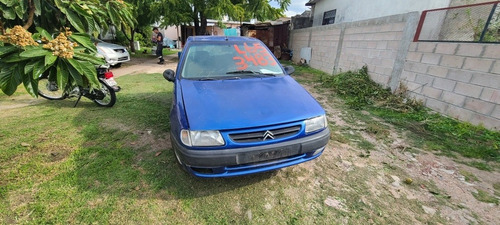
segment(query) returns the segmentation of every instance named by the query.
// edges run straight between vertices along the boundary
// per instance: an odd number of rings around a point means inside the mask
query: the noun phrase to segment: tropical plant
[[[161,22],[163,26],[172,25],[178,25],[193,22],[195,27],[195,33],[198,35],[206,33],[207,22],[207,18],[221,20],[224,16],[228,16],[231,20],[241,21],[255,18],[261,21],[270,19],[273,20],[278,18],[283,15],[284,12],[290,4],[292,0],[273,0],[279,4],[279,8],[272,7],[269,0],[188,0],[184,1],[174,0],[162,0],[155,3],[158,5],[153,8],[159,11],[162,16],[162,20]]]
[[[68,82],[85,86],[98,85],[97,75],[94,65],[99,65],[105,62],[96,56],[97,51],[94,44],[91,40],[91,35],[96,36],[111,25],[119,27],[132,27],[136,22],[131,13],[131,5],[121,0],[0,0],[0,89],[7,95],[12,95],[22,82],[27,91],[33,96],[37,96],[39,76],[46,75],[51,80],[57,82],[60,87],[64,87]],[[79,33],[73,33],[69,30],[74,30]]]
[[[152,32],[151,25],[160,19],[160,11],[152,9],[156,0],[124,0],[134,6],[132,10],[132,14],[138,23],[134,23],[134,26],[127,28],[123,25],[121,30],[123,37],[128,41],[127,45],[130,45],[130,49],[135,52],[134,41],[136,41],[136,34],[139,33],[144,37],[150,37]],[[147,45],[150,45],[150,41],[148,39]],[[142,41],[140,35],[138,41]],[[143,42],[140,46],[145,46]]]
[[[37,28],[38,32],[33,35],[18,25],[11,29],[8,29],[5,35],[0,35],[0,88],[5,94],[10,95],[14,93],[19,85],[23,83],[26,90],[33,96],[38,96],[38,79],[43,75],[48,76],[49,80],[57,82],[59,87],[65,87],[67,83],[73,83],[82,86],[99,86],[95,66],[105,62],[100,58],[96,57],[96,49],[94,45],[91,41],[89,35],[80,33],[74,35],[68,27],[54,38],[45,30],[39,27]]]

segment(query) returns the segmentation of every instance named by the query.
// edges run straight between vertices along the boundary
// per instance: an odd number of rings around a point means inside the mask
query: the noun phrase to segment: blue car
[[[167,70],[163,73],[164,78],[174,83],[173,100],[170,116],[170,136],[175,155],[181,166],[191,174],[201,177],[226,177],[244,175],[274,170],[302,163],[316,158],[322,154],[328,142],[330,134],[324,109],[320,105],[308,92],[289,75],[295,70],[291,65],[283,67],[265,45],[259,39],[244,37],[198,36],[188,38],[177,67],[177,71]]]

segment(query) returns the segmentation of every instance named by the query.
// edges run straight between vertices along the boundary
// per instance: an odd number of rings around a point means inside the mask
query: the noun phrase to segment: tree
[[[84,86],[90,85],[95,86],[99,85],[94,65],[104,64],[104,61],[96,56],[96,48],[89,36],[96,35],[102,31],[107,29],[110,24],[128,27],[133,26],[135,20],[130,12],[131,6],[121,0],[0,0],[0,88],[5,94],[10,95],[14,93],[19,85],[23,83],[26,90],[33,96],[37,96],[38,84],[38,78],[43,74],[49,77],[49,80],[57,81],[59,87],[64,87],[68,83],[73,83]],[[70,32],[75,29],[78,33]]]
[[[195,31],[196,35],[201,35],[206,33],[207,21],[208,18],[220,20],[227,15],[230,19],[240,21],[255,18],[261,21],[266,20],[273,20],[278,18],[283,15],[284,12],[290,4],[291,0],[273,0],[279,4],[279,8],[275,8],[270,5],[268,0],[185,0],[162,0],[157,2],[157,7],[163,17],[162,22],[163,25],[178,25],[193,22],[195,27]]]
[[[135,52],[134,42],[135,38],[134,39],[135,33],[141,33],[145,37],[150,36],[149,34],[151,33],[150,26],[158,20],[159,20],[159,10],[152,10],[156,0],[125,0],[132,5],[133,5],[132,12],[133,17],[136,18],[137,23],[130,27],[127,32],[126,27],[122,26],[122,31],[125,35],[129,42],[131,51]],[[129,38],[127,34],[131,36]]]

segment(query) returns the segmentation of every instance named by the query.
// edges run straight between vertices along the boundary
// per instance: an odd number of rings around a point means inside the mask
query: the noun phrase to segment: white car
[[[122,64],[121,63],[130,61],[130,55],[126,48],[122,46],[115,44],[109,43],[99,40],[95,40],[97,44],[96,45],[99,54],[101,54],[105,59],[108,64],[112,66],[118,67]]]

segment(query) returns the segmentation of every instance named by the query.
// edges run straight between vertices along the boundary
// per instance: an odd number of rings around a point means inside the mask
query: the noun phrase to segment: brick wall
[[[406,85],[413,96],[423,101],[427,107],[446,115],[476,124],[482,124],[487,128],[500,130],[500,45],[492,44],[458,43],[412,42],[418,20],[418,13],[410,13],[362,21],[322,26],[296,30],[291,31],[290,45],[294,52],[293,60],[297,63],[300,59],[300,50],[304,47],[310,47],[312,51],[310,66],[331,74],[349,70],[356,70],[367,64],[372,79],[378,83],[394,90],[402,83]]]

